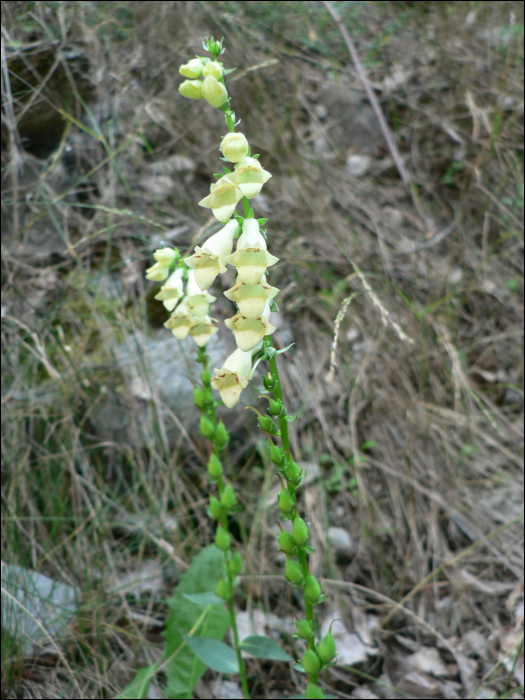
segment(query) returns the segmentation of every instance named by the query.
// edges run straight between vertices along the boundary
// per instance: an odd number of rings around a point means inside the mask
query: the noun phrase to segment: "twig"
[[[358,75],[365,89],[368,98],[378,120],[389,149],[399,173],[403,181],[408,184],[410,183],[410,178],[405,168],[400,154],[391,134],[376,97],[367,78],[354,45],[339,15],[327,0],[323,0],[324,5],[336,23],[345,42],[354,64]]]

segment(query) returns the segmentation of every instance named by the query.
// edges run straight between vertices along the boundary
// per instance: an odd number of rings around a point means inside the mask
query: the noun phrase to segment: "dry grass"
[[[368,106],[342,38],[321,3],[273,2],[96,3],[3,2],[2,240],[3,244],[2,560],[31,568],[79,588],[82,603],[53,668],[39,670],[40,684],[13,645],[1,658],[6,697],[111,697],[129,681],[134,669],[159,656],[165,597],[194,552],[213,538],[204,508],[207,489],[202,468],[206,453],[186,404],[162,394],[158,372],[191,365],[191,351],[166,338],[163,313],[142,273],[161,239],[189,250],[212,224],[195,202],[207,194],[217,157],[220,114],[179,97],[178,66],[198,50],[205,35],[225,36],[225,65],[238,67],[228,86],[242,128],[271,175],[257,213],[270,218],[271,251],[281,259],[270,281],[282,290],[280,343],[296,342],[283,359],[287,403],[300,414],[291,439],[296,458],[310,464],[313,477],[301,493],[319,547],[312,564],[348,626],[359,627],[364,615],[427,646],[453,645],[461,697],[473,697],[479,682],[501,697],[517,684],[497,662],[505,631],[518,623],[514,608],[523,592],[522,486],[523,402],[523,5],[519,3],[337,3],[411,175],[412,187],[402,183]],[[254,424],[234,410],[226,419],[235,425],[230,465],[246,507],[235,528],[250,557],[239,606],[290,616],[301,604],[280,576],[274,543],[275,511],[263,505],[272,486]],[[12,58],[24,45],[56,42],[54,70],[29,71],[24,90],[14,80]],[[278,697],[294,692],[287,667],[250,665],[252,697]],[[469,676],[458,661],[458,644],[474,631],[494,650]],[[378,657],[356,670],[378,678],[383,670],[402,689],[403,676],[384,632]],[[38,128],[23,119],[40,104],[69,115],[66,133],[48,128],[39,142]],[[334,694],[345,698],[364,678],[339,666],[326,679]],[[327,526],[345,527],[355,544],[350,556],[334,553],[326,541]],[[122,590],[122,575],[153,564],[153,589]],[[349,167],[358,155],[369,170],[358,178]],[[85,56],[86,65],[64,57],[69,47]],[[227,302],[219,300],[217,317],[229,316]],[[344,305],[332,360],[335,321]],[[463,659],[475,654],[465,641]]]

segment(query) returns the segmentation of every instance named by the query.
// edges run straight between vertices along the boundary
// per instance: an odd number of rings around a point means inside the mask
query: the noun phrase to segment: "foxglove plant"
[[[198,56],[179,68],[186,80],[178,88],[183,97],[203,100],[224,113],[228,132],[222,139],[219,148],[225,162],[233,164],[233,170],[225,166],[210,188],[210,194],[198,203],[209,209],[223,227],[182,260],[178,251],[165,248],[154,251],[155,264],[147,270],[147,279],[165,282],[156,297],[172,315],[165,324],[180,341],[190,335],[199,347],[197,359],[202,365],[202,385],[194,389],[194,400],[201,412],[200,431],[212,443],[207,472],[216,489],[209,499],[209,513],[217,522],[215,542],[224,555],[223,573],[216,588],[216,595],[228,602],[239,671],[245,697],[249,694],[233,607],[234,577],[242,571],[243,562],[228,530],[228,515],[238,509],[238,500],[231,484],[224,477],[222,454],[230,438],[222,421],[217,421],[212,389],[218,391],[222,402],[232,409],[251,379],[255,366],[262,361],[268,362],[269,370],[263,378],[262,393],[269,403],[265,415],[255,409],[259,425],[269,440],[269,455],[282,486],[277,503],[281,521],[291,521],[290,532],[279,525],[278,543],[286,558],[284,574],[291,585],[303,590],[305,618],[296,620],[297,637],[303,639],[306,647],[301,665],[308,678],[306,698],[323,698],[323,692],[318,683],[319,671],[334,664],[335,644],[331,631],[316,644],[313,609],[325,599],[319,581],[310,573],[307,555],[314,551],[309,544],[309,527],[299,512],[297,492],[306,475],[293,458],[288,438],[288,423],[294,420],[285,407],[277,363],[277,355],[289,349],[275,350],[271,337],[276,328],[271,322],[271,313],[279,310],[275,298],[280,292],[267,281],[268,270],[279,260],[267,250],[266,218],[255,218],[249,200],[256,196],[271,177],[251,150],[245,135],[235,130],[239,123],[235,121],[224,79],[233,69],[226,69],[217,59],[224,51],[222,43],[211,38],[202,44],[212,58]],[[237,348],[211,376],[205,346],[217,328],[209,314],[209,306],[216,299],[207,291],[218,275],[226,272],[227,264],[236,269],[236,283],[223,294],[236,304],[238,311],[223,323],[232,331]],[[235,208],[242,201],[243,216]]]

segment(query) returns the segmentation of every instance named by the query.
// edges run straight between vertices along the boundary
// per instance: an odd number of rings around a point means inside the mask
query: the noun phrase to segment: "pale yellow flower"
[[[207,75],[202,84],[202,95],[207,102],[212,106],[216,108],[220,108],[228,98],[228,94],[225,86],[221,83],[212,75]]]
[[[195,253],[191,256],[184,259],[184,261],[189,267],[194,268],[196,281],[201,290],[205,290],[209,288],[218,274],[224,274],[227,269],[224,262],[224,258],[231,254],[232,250],[234,237],[239,229],[237,222],[233,218],[218,232],[212,236],[204,243],[202,247],[196,246]]]
[[[188,281],[186,291],[187,295],[184,302],[189,311],[190,315],[197,319],[201,320],[208,314],[210,303],[216,300],[216,298],[205,291],[203,292],[197,283],[194,270],[188,270]]]
[[[212,387],[220,392],[221,398],[228,408],[232,408],[238,402],[242,389],[246,387],[251,377],[252,359],[252,353],[242,351],[238,349],[230,355],[224,363],[221,369],[215,369],[216,376],[211,379]]]
[[[223,138],[220,146],[220,150],[228,161],[235,163],[237,163],[243,160],[247,154],[249,149],[249,145],[244,134],[237,132],[229,133]]]
[[[239,238],[237,244],[237,248],[235,253],[224,258],[226,262],[236,267],[238,275],[237,282],[243,282],[248,285],[255,285],[259,282],[267,267],[275,264],[279,259],[267,252],[266,242],[260,232],[257,220],[253,218],[244,219],[243,228],[243,232]]]
[[[168,311],[173,311],[178,301],[184,294],[183,279],[183,272],[182,268],[178,268],[172,275],[170,275],[165,284],[162,286],[160,291],[154,298],[163,302],[163,304]]]
[[[234,334],[237,346],[241,350],[246,352],[254,348],[265,335],[271,335],[277,328],[269,323],[270,311],[268,301],[260,317],[256,319],[249,319],[239,313],[230,319],[225,320],[225,324]]]
[[[259,194],[262,188],[263,184],[267,182],[271,177],[270,173],[264,170],[258,160],[250,157],[246,157],[241,161],[236,163],[231,179],[234,181],[245,196],[249,199]]]
[[[238,202],[243,196],[242,192],[234,181],[230,180],[226,175],[210,186],[210,195],[199,202],[200,206],[211,209],[214,216],[222,223],[226,223],[232,215]]]
[[[266,278],[264,274],[256,285],[248,285],[243,282],[238,281],[234,287],[224,292],[224,296],[233,301],[238,305],[240,313],[247,319],[258,319],[262,314],[267,302],[277,296],[280,290],[266,283]]]
[[[198,58],[194,58],[186,64],[180,66],[179,73],[185,77],[192,79],[199,78],[203,72],[204,64],[202,60]]]
[[[192,99],[202,99],[203,95],[202,86],[203,88],[203,81],[199,80],[186,80],[178,87],[179,91],[184,97]]]

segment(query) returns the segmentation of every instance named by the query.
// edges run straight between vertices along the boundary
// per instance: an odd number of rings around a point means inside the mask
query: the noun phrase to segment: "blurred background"
[[[330,598],[318,611],[323,630],[335,618],[340,663],[327,674],[325,689],[338,697],[522,697],[523,671],[523,3],[514,2],[335,2],[412,179],[403,183],[339,30],[322,2],[2,2],[2,560],[8,570],[62,584],[76,602],[56,618],[52,639],[33,644],[41,611],[2,627],[2,697],[112,697],[132,679],[136,668],[161,657],[165,600],[194,555],[215,536],[205,510],[207,444],[200,438],[191,382],[199,377],[192,340],[179,343],[163,325],[168,313],[154,297],[160,287],[143,277],[156,247],[177,246],[185,255],[220,227],[199,205],[220,167],[218,143],[226,128],[220,111],[180,96],[178,66],[200,53],[205,36],[224,37],[228,89],[240,127],[272,178],[252,202],[257,216],[267,218],[269,250],[281,260],[270,272],[270,283],[282,289],[276,343],[295,346],[280,358],[286,403],[299,417],[291,426],[294,457],[309,471],[300,501],[317,549],[310,562]],[[230,524],[247,561],[237,603],[245,629],[273,635],[297,655],[291,615],[300,614],[301,598],[282,578],[283,558],[276,546],[278,481],[270,468],[265,442],[247,405],[260,406],[258,373],[237,408],[221,413],[231,433],[229,474],[244,507]],[[298,692],[303,678],[286,664],[249,660],[252,697],[277,698]],[[208,671],[194,697],[238,697],[235,682],[225,683]],[[233,285],[233,271],[216,280],[213,315],[222,322],[234,309],[221,293]],[[232,334],[223,327],[208,345],[214,368],[234,349]],[[148,697],[164,697],[153,683]]]

